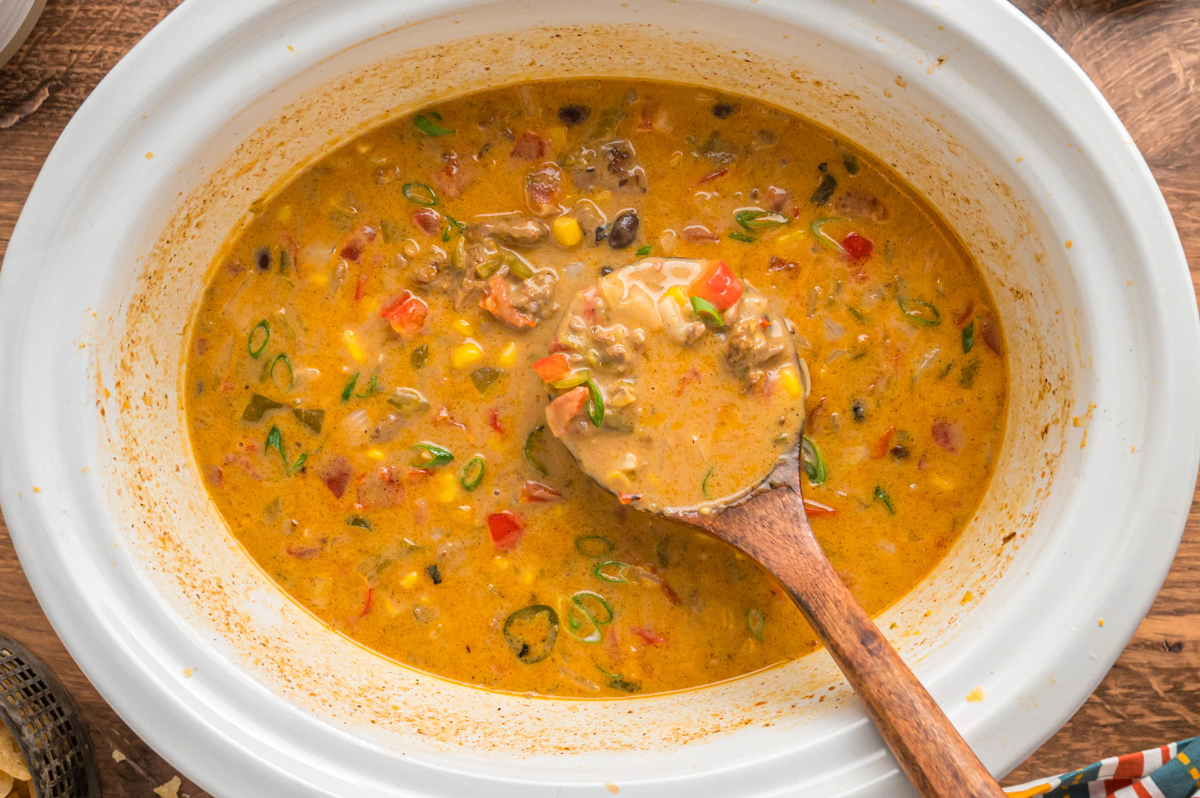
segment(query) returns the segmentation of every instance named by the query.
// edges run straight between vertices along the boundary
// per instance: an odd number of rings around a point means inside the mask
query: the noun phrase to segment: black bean
[[[813,204],[822,205],[829,201],[836,190],[837,186],[837,181],[832,175],[824,174],[818,186],[810,198],[810,200]]]
[[[567,105],[559,109],[558,116],[559,120],[567,127],[571,127],[579,125],[587,121],[590,115],[590,108],[583,105]]]
[[[890,451],[892,456],[899,460],[906,460],[910,455],[909,449],[902,445],[895,445]]]
[[[737,108],[736,104],[725,102],[719,102],[713,105],[712,110],[713,116],[722,119],[728,118],[734,113]]]
[[[640,222],[636,211],[628,210],[619,214],[612,224],[612,228],[609,234],[609,244],[612,248],[621,249],[629,246],[636,238]]]
[[[823,173],[828,173],[828,162],[823,162],[818,165],[818,170]]]
[[[265,272],[270,269],[271,263],[271,255],[269,250],[264,247],[260,247],[255,252],[255,262],[258,269]]]
[[[600,269],[600,274],[602,277],[606,276],[614,271],[614,267],[610,266],[605,266]]]
[[[443,580],[437,564],[434,564],[426,567],[425,571],[435,585],[439,585]]]
[[[865,405],[860,398],[853,401],[852,409],[855,422],[863,422],[865,419]]]
[[[608,236],[608,225],[601,225],[596,228],[595,235],[595,242],[598,243],[604,239]]]

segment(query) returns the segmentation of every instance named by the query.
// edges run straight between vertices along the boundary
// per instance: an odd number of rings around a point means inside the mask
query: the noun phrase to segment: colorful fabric
[[[1004,790],[1010,798],[1179,798],[1191,798],[1200,795],[1200,736],[1137,753],[1105,759],[1081,770],[1048,779],[1031,782]]]

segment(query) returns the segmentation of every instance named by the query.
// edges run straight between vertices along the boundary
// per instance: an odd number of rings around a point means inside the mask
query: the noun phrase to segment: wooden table
[[[1200,0],[1018,0],[1017,5],[1063,46],[1100,87],[1144,153],[1169,203],[1190,261],[1200,264]],[[1179,555],[1151,611],[1108,676],[1070,722],[1005,780],[1006,785],[1081,767],[1101,757],[1136,750],[1200,734],[1200,508],[1200,501],[1194,501]],[[6,247],[23,203],[56,138],[91,90],[125,52],[176,5],[180,0],[49,0],[38,24],[14,60],[0,70],[0,254]],[[15,637],[44,659],[70,690],[90,728],[97,751],[106,798],[153,797],[152,788],[168,781],[175,771],[132,733],[92,688],[63,647],[41,611],[15,557],[4,523],[0,518],[0,630]],[[207,795],[185,779],[181,793],[197,798]],[[1193,284],[1200,287],[1200,267],[1192,266]],[[118,763],[112,752],[120,751],[126,758]]]

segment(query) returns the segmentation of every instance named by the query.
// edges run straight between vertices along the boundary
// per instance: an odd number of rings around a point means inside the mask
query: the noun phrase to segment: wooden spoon
[[[760,490],[743,503],[711,516],[694,513],[670,516],[716,535],[755,559],[782,582],[865,705],[872,720],[919,794],[925,798],[1003,798],[1003,791],[939,707],[840,580],[817,541],[807,517],[800,489],[799,446],[765,480]]]

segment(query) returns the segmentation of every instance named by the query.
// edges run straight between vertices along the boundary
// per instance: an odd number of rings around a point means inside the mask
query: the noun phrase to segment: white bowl
[[[993,772],[1004,773],[1058,728],[1091,692],[1129,639],[1166,574],[1182,531],[1200,455],[1200,328],[1183,254],[1166,206],[1134,144],[1093,86],[1055,45],[1003,0],[941,5],[923,1],[560,0],[554,3],[357,0],[192,0],[168,16],[101,83],[62,135],[27,202],[0,274],[0,499],[23,565],[56,629],[91,680],[137,733],[200,785],[221,796],[605,795],[605,784],[638,795],[907,795],[909,788],[825,653],[695,692],[610,701],[547,700],[487,693],[414,673],[332,634],[278,591],[236,545],[208,499],[190,456],[178,388],[189,316],[221,239],[300,162],[393,114],[432,99],[528,77],[611,74],[700,82],[765,98],[818,120],[883,157],[934,201],[982,265],[1004,318],[1014,374],[1006,444],[985,503],[941,566],[878,621]]]

